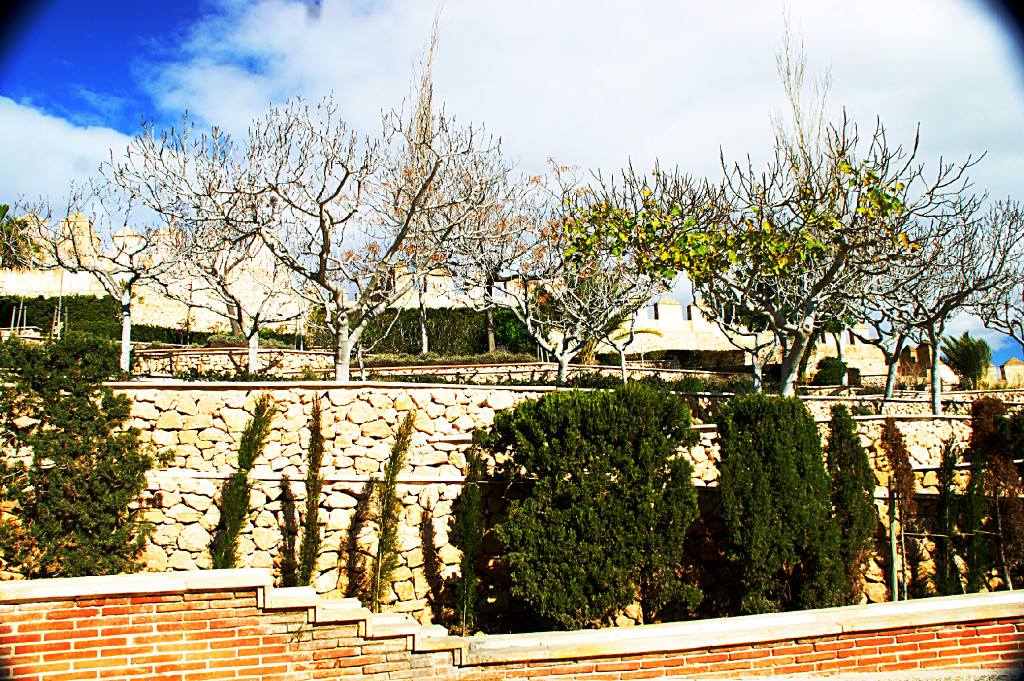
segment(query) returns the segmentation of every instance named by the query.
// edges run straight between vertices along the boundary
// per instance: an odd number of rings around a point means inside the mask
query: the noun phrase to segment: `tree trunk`
[[[799,331],[793,334],[793,342],[784,358],[781,369],[781,395],[787,397],[792,397],[796,395],[795,386],[798,379],[800,364],[811,334],[803,331]]]
[[[836,343],[837,355],[838,360],[845,363],[842,341],[842,332],[832,334]],[[843,375],[841,379],[841,386],[847,387],[849,383],[848,379],[849,375],[848,369]]]
[[[897,376],[899,361],[899,355],[897,354],[894,360],[888,364],[887,374],[884,395],[884,399],[887,400],[891,399],[892,397]]]
[[[121,370],[127,373],[130,372],[131,346],[131,329],[132,325],[131,314],[131,291],[127,288],[122,295],[121,302],[122,331],[121,336],[121,345],[120,366]]]
[[[626,356],[625,349],[619,350],[620,366],[620,370],[622,382],[626,383],[628,380],[626,368]]]
[[[248,340],[248,372],[251,374],[256,374],[259,370],[259,360],[258,355],[259,341],[258,328],[253,330],[253,332]]]
[[[243,334],[241,323],[238,320],[239,313],[238,306],[232,304],[228,304],[227,309],[231,332],[231,335],[236,337],[244,335]]]
[[[570,358],[567,354],[559,354],[556,359],[558,363],[557,382],[559,384],[565,383],[567,373],[567,369]]]
[[[334,377],[335,381],[349,381],[350,357],[351,342],[347,320],[336,322],[334,357]]]
[[[488,352],[492,353],[496,351],[496,343],[494,323],[494,313],[492,308],[488,307],[485,311],[485,323],[486,327]]]
[[[933,415],[942,415],[941,392],[941,373],[939,369],[939,349],[937,341],[937,335],[933,326],[928,327],[928,335],[931,346],[930,348],[931,370],[931,398]]]
[[[426,276],[425,274],[420,283],[419,292],[419,316],[421,339],[421,354],[427,354],[429,351],[429,344],[427,332],[426,290]]]

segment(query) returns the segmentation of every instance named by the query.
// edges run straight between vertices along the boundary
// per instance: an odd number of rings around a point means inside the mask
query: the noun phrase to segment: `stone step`
[[[315,607],[320,604],[321,600],[313,587],[290,587],[286,588],[273,588],[266,591],[265,609],[282,609]]]
[[[352,598],[344,599],[322,599],[317,606],[315,614],[315,621],[325,623],[358,622],[368,622],[373,614],[368,609],[364,608],[358,599]]]
[[[367,636],[372,638],[417,635],[423,626],[405,614],[391,613],[379,613],[372,615],[367,625]]]

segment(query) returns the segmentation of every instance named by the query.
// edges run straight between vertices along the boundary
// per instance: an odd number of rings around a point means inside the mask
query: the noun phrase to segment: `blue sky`
[[[831,71],[833,116],[843,108],[868,131],[879,117],[887,126],[889,140],[909,146],[920,129],[920,159],[929,165],[987,154],[971,174],[977,190],[1024,200],[1024,63],[1018,29],[990,4],[979,0],[867,0],[856,2],[731,0],[445,0],[440,21],[440,42],[434,65],[435,93],[458,118],[488,125],[525,172],[542,172],[547,158],[607,172],[624,166],[677,165],[694,175],[718,176],[721,159],[765,161],[772,145],[770,114],[785,109],[773,58],[781,42],[784,10],[803,39],[812,75]],[[22,5],[16,22],[4,16],[0,68],[0,202],[44,195],[57,202],[71,180],[94,175],[100,162],[121,152],[144,118],[161,127],[180,124],[185,110],[198,127],[217,125],[238,136],[270,105],[298,95],[316,101],[331,92],[349,126],[366,135],[379,131],[381,111],[401,107],[415,61],[427,42],[436,7],[432,0],[194,0],[167,2],[53,0]],[[986,332],[1000,361],[1021,350]],[[978,330],[977,322],[963,318],[949,331]]]

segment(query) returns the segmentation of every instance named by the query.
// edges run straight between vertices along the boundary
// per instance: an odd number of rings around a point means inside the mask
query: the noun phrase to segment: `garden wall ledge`
[[[901,629],[920,628],[945,624],[1020,618],[1024,608],[1024,591],[1007,591],[801,611],[638,626],[627,628],[482,636],[468,638],[461,661],[463,665],[499,664],[532,661],[577,659],[604,656],[639,655],[716,647],[757,646],[769,642]]]
[[[231,569],[227,570],[191,571],[80,577],[73,578],[0,581],[0,604],[52,601],[119,596],[142,596],[208,590],[225,590],[270,587],[273,581],[270,571],[265,569]]]

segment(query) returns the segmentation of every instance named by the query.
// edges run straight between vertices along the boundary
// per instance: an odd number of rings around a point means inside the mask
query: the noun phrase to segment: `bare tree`
[[[1004,283],[977,297],[970,305],[969,311],[981,318],[986,327],[1000,332],[1010,337],[1024,348],[1024,252],[1024,244],[1018,244],[1017,250],[1009,260]],[[992,219],[1004,225],[1009,230],[1015,233],[1020,231],[1019,225],[1024,222],[1024,207],[1017,201],[997,202],[993,210]]]
[[[138,204],[115,184],[103,178],[72,187],[65,214],[61,220],[47,220],[42,222],[43,239],[40,245],[45,254],[40,266],[61,268],[71,272],[86,272],[92,275],[107,294],[119,301],[122,327],[120,367],[124,371],[130,371],[130,359],[132,322],[131,313],[133,296],[138,287],[145,285],[158,286],[179,258],[156,216],[142,220]],[[106,166],[102,169],[109,174],[112,168]]]
[[[313,110],[296,101],[275,109],[250,132],[250,167],[257,169],[259,236],[276,257],[309,285],[302,290],[326,308],[326,323],[336,338],[335,373],[337,380],[348,378],[351,350],[372,318],[402,298],[429,269],[447,241],[468,223],[474,212],[500,199],[510,166],[500,157],[498,142],[477,129],[456,126],[454,119],[438,116],[430,140],[416,139],[417,126],[395,113],[386,116],[383,140],[364,144],[362,150],[335,115],[334,105],[328,99]],[[417,149],[418,162],[408,163],[408,150]]]

